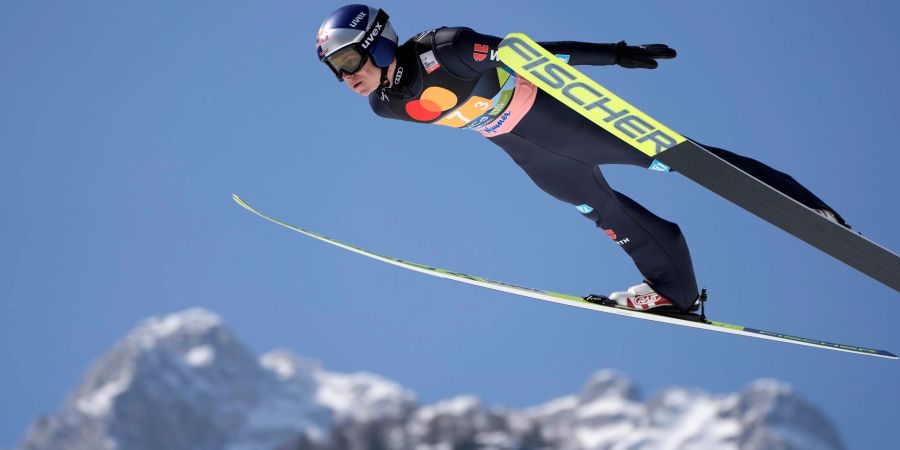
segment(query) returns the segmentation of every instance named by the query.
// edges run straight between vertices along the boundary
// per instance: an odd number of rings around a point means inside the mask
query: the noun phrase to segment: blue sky
[[[255,352],[284,347],[341,371],[371,370],[411,387],[425,403],[459,393],[476,393],[489,404],[530,405],[576,390],[595,369],[614,368],[634,379],[647,395],[669,386],[693,386],[715,392],[733,391],[762,376],[782,379],[824,410],[852,449],[888,449],[900,399],[900,363],[641,322],[528,300],[403,271],[296,235],[249,215],[230,201],[232,191],[272,216],[384,254],[537,288],[577,294],[617,291],[641,280],[627,256],[572,208],[540,192],[501,150],[474,133],[380,119],[314,58],[314,34],[323,18],[341,2],[39,2],[6,2],[0,20],[0,187],[6,196],[0,228],[0,449],[16,445],[32,419],[57,409],[91,362],[145,317],[201,305],[220,314]],[[438,25],[465,25],[493,35],[522,30],[539,40],[665,42],[680,52],[654,72],[590,66],[585,72],[670,127],[697,140],[754,157],[791,174],[840,211],[855,228],[890,249],[899,249],[895,153],[900,90],[896,84],[899,6],[887,1],[843,6],[838,2],[525,2],[503,6],[485,2],[382,2],[402,39]],[[710,289],[713,319],[900,351],[900,297],[894,292],[678,176],[623,166],[604,169],[612,186],[680,225],[690,243],[699,282]]]

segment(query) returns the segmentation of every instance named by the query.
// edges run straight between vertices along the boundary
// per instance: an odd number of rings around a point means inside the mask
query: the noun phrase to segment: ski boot
[[[701,298],[699,298],[693,303],[689,309],[683,310],[677,305],[654,290],[646,281],[638,285],[630,287],[626,292],[614,292],[607,296],[590,295],[584,298],[588,301],[606,306],[616,306],[633,310],[645,312],[677,314],[688,314],[696,311],[700,308]]]

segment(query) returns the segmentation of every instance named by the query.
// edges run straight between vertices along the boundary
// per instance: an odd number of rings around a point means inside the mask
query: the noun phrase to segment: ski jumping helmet
[[[326,64],[341,82],[343,73],[353,74],[360,70],[368,58],[375,64],[382,69],[381,82],[387,80],[387,70],[393,59],[398,45],[398,37],[388,20],[388,15],[382,10],[365,5],[351,4],[340,8],[328,16],[319,29],[317,35],[317,51],[320,61]]]

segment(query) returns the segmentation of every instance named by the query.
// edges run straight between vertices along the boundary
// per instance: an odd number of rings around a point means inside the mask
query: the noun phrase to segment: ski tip
[[[253,210],[241,197],[236,194],[232,193],[232,200],[245,209],[253,211]]]
[[[236,194],[232,193],[232,199],[240,206],[246,210],[253,213],[261,216],[268,219],[269,218],[263,215],[248,204],[239,196]]]

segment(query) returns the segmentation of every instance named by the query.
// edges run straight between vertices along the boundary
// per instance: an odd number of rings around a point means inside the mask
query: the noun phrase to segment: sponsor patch
[[[488,45],[483,44],[479,44],[475,43],[473,51],[473,59],[478,62],[484,61],[487,57],[490,49]]]
[[[668,172],[670,171],[670,167],[663,163],[657,160],[654,160],[649,168],[651,170],[663,172]]]
[[[367,16],[366,12],[360,12],[350,23],[350,28],[352,28],[356,29],[364,18]]]
[[[330,34],[326,31],[321,31],[317,33],[317,38],[316,42],[317,48],[319,52],[319,56],[325,56],[328,51],[326,44],[330,37]]]
[[[442,125],[458,128],[462,127],[479,118],[484,113],[493,107],[493,101],[489,99],[473,95],[468,99],[463,104],[447,114],[439,121],[435,123]]]
[[[451,91],[438,86],[433,86],[424,90],[419,99],[412,100],[406,103],[405,108],[408,115],[415,120],[423,122],[429,122],[435,120],[445,111],[447,111],[456,106],[459,100],[457,96]]]
[[[501,114],[506,107],[510,102],[512,98],[513,94],[513,90],[503,90],[500,94],[500,98],[496,102],[496,107],[489,112],[489,116],[495,117]]]
[[[430,74],[441,67],[436,58],[432,50],[426,52],[419,55],[421,61],[427,73]]]
[[[511,114],[511,112],[507,111],[500,116],[492,125],[484,127],[482,130],[483,133],[495,133],[507,120]],[[583,213],[586,214],[592,211],[592,208],[586,205],[581,205],[576,208]],[[587,208],[587,211],[583,210]]]

